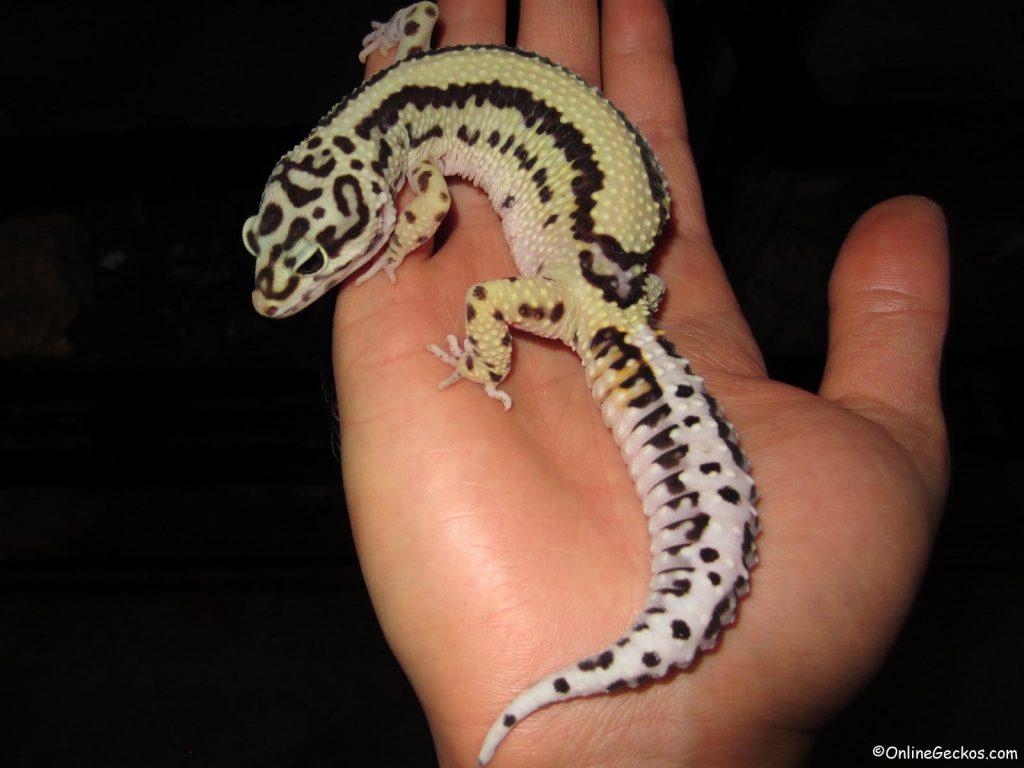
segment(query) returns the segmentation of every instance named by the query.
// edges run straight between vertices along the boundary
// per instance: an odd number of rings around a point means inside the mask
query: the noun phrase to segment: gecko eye
[[[318,271],[323,267],[324,261],[322,253],[318,251],[297,268],[297,272],[305,275],[312,274]]]

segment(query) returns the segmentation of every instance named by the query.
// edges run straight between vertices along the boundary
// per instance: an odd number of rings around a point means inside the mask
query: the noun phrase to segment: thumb
[[[946,440],[939,393],[939,368],[949,312],[949,257],[944,215],[938,205],[920,197],[899,197],[884,202],[867,211],[854,226],[840,250],[830,284],[829,350],[820,395],[882,426],[914,459],[932,488],[943,488],[946,458]]]

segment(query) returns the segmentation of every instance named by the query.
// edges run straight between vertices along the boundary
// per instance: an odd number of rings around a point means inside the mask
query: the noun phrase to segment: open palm
[[[560,704],[537,713],[516,728],[494,758],[494,766],[787,764],[807,750],[814,730],[862,685],[883,656],[910,604],[929,549],[946,486],[946,445],[937,391],[937,371],[947,312],[947,257],[942,215],[929,201],[905,197],[877,206],[858,222],[839,255],[831,287],[830,349],[825,377],[817,396],[770,380],[710,244],[690,152],[662,0],[606,0],[600,24],[592,0],[522,3],[519,44],[565,64],[604,89],[649,140],[669,177],[673,197],[672,222],[658,249],[655,267],[669,286],[660,323],[720,401],[740,434],[762,496],[761,560],[735,626],[690,670],[643,689]],[[484,195],[467,185],[453,184],[452,234],[432,259],[407,258],[393,287],[382,278],[341,290],[335,322],[335,349],[345,486],[362,567],[385,634],[423,702],[443,766],[471,766],[484,733],[503,706],[534,679],[604,647],[622,632],[642,603],[649,577],[649,544],[641,508],[623,462],[593,402],[577,357],[558,344],[516,333],[513,371],[503,387],[515,403],[509,413],[469,382],[439,393],[435,385],[450,372],[424,349],[463,329],[465,291],[475,282],[516,273],[497,219]],[[504,41],[504,1],[442,3],[443,44]]]

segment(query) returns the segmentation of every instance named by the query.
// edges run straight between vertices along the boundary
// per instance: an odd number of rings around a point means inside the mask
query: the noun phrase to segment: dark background
[[[350,539],[339,479],[329,348],[331,300],[284,323],[264,321],[250,309],[252,263],[239,238],[273,164],[361,77],[356,55],[371,18],[386,19],[400,3],[82,5],[54,2],[6,5],[0,13],[0,561],[0,765],[223,766],[431,765],[435,759],[425,721],[374,620]],[[953,319],[943,374],[955,469],[949,505],[920,598],[888,663],[862,696],[824,731],[811,761],[820,766],[870,764],[873,745],[1020,748],[1024,558],[1022,419],[1015,366],[1023,349],[1020,297],[1024,267],[1024,121],[1014,113],[1024,99],[1024,15],[1020,2],[849,0],[783,2],[674,2],[673,21],[696,153],[714,237],[774,376],[814,389],[824,362],[827,275],[844,233],[865,208],[895,193],[929,194],[948,211],[954,268]]]

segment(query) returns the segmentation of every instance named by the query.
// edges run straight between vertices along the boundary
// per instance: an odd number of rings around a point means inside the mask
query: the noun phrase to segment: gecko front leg
[[[394,231],[385,250],[368,270],[355,281],[360,286],[380,271],[384,272],[393,285],[396,281],[396,271],[408,253],[426,242],[432,237],[447,214],[451,203],[448,186],[440,169],[430,161],[421,161],[413,166],[406,175],[415,196],[405,209],[400,212]]]
[[[441,360],[456,370],[439,384],[439,389],[443,389],[464,378],[482,385],[489,396],[500,401],[506,410],[511,407],[511,397],[496,386],[505,378],[511,367],[512,341],[510,326],[515,326],[544,337],[560,337],[567,321],[566,302],[556,282],[546,277],[510,277],[477,284],[468,290],[466,300],[466,340],[461,346],[455,336],[448,336],[448,351],[433,343],[426,348]]]

